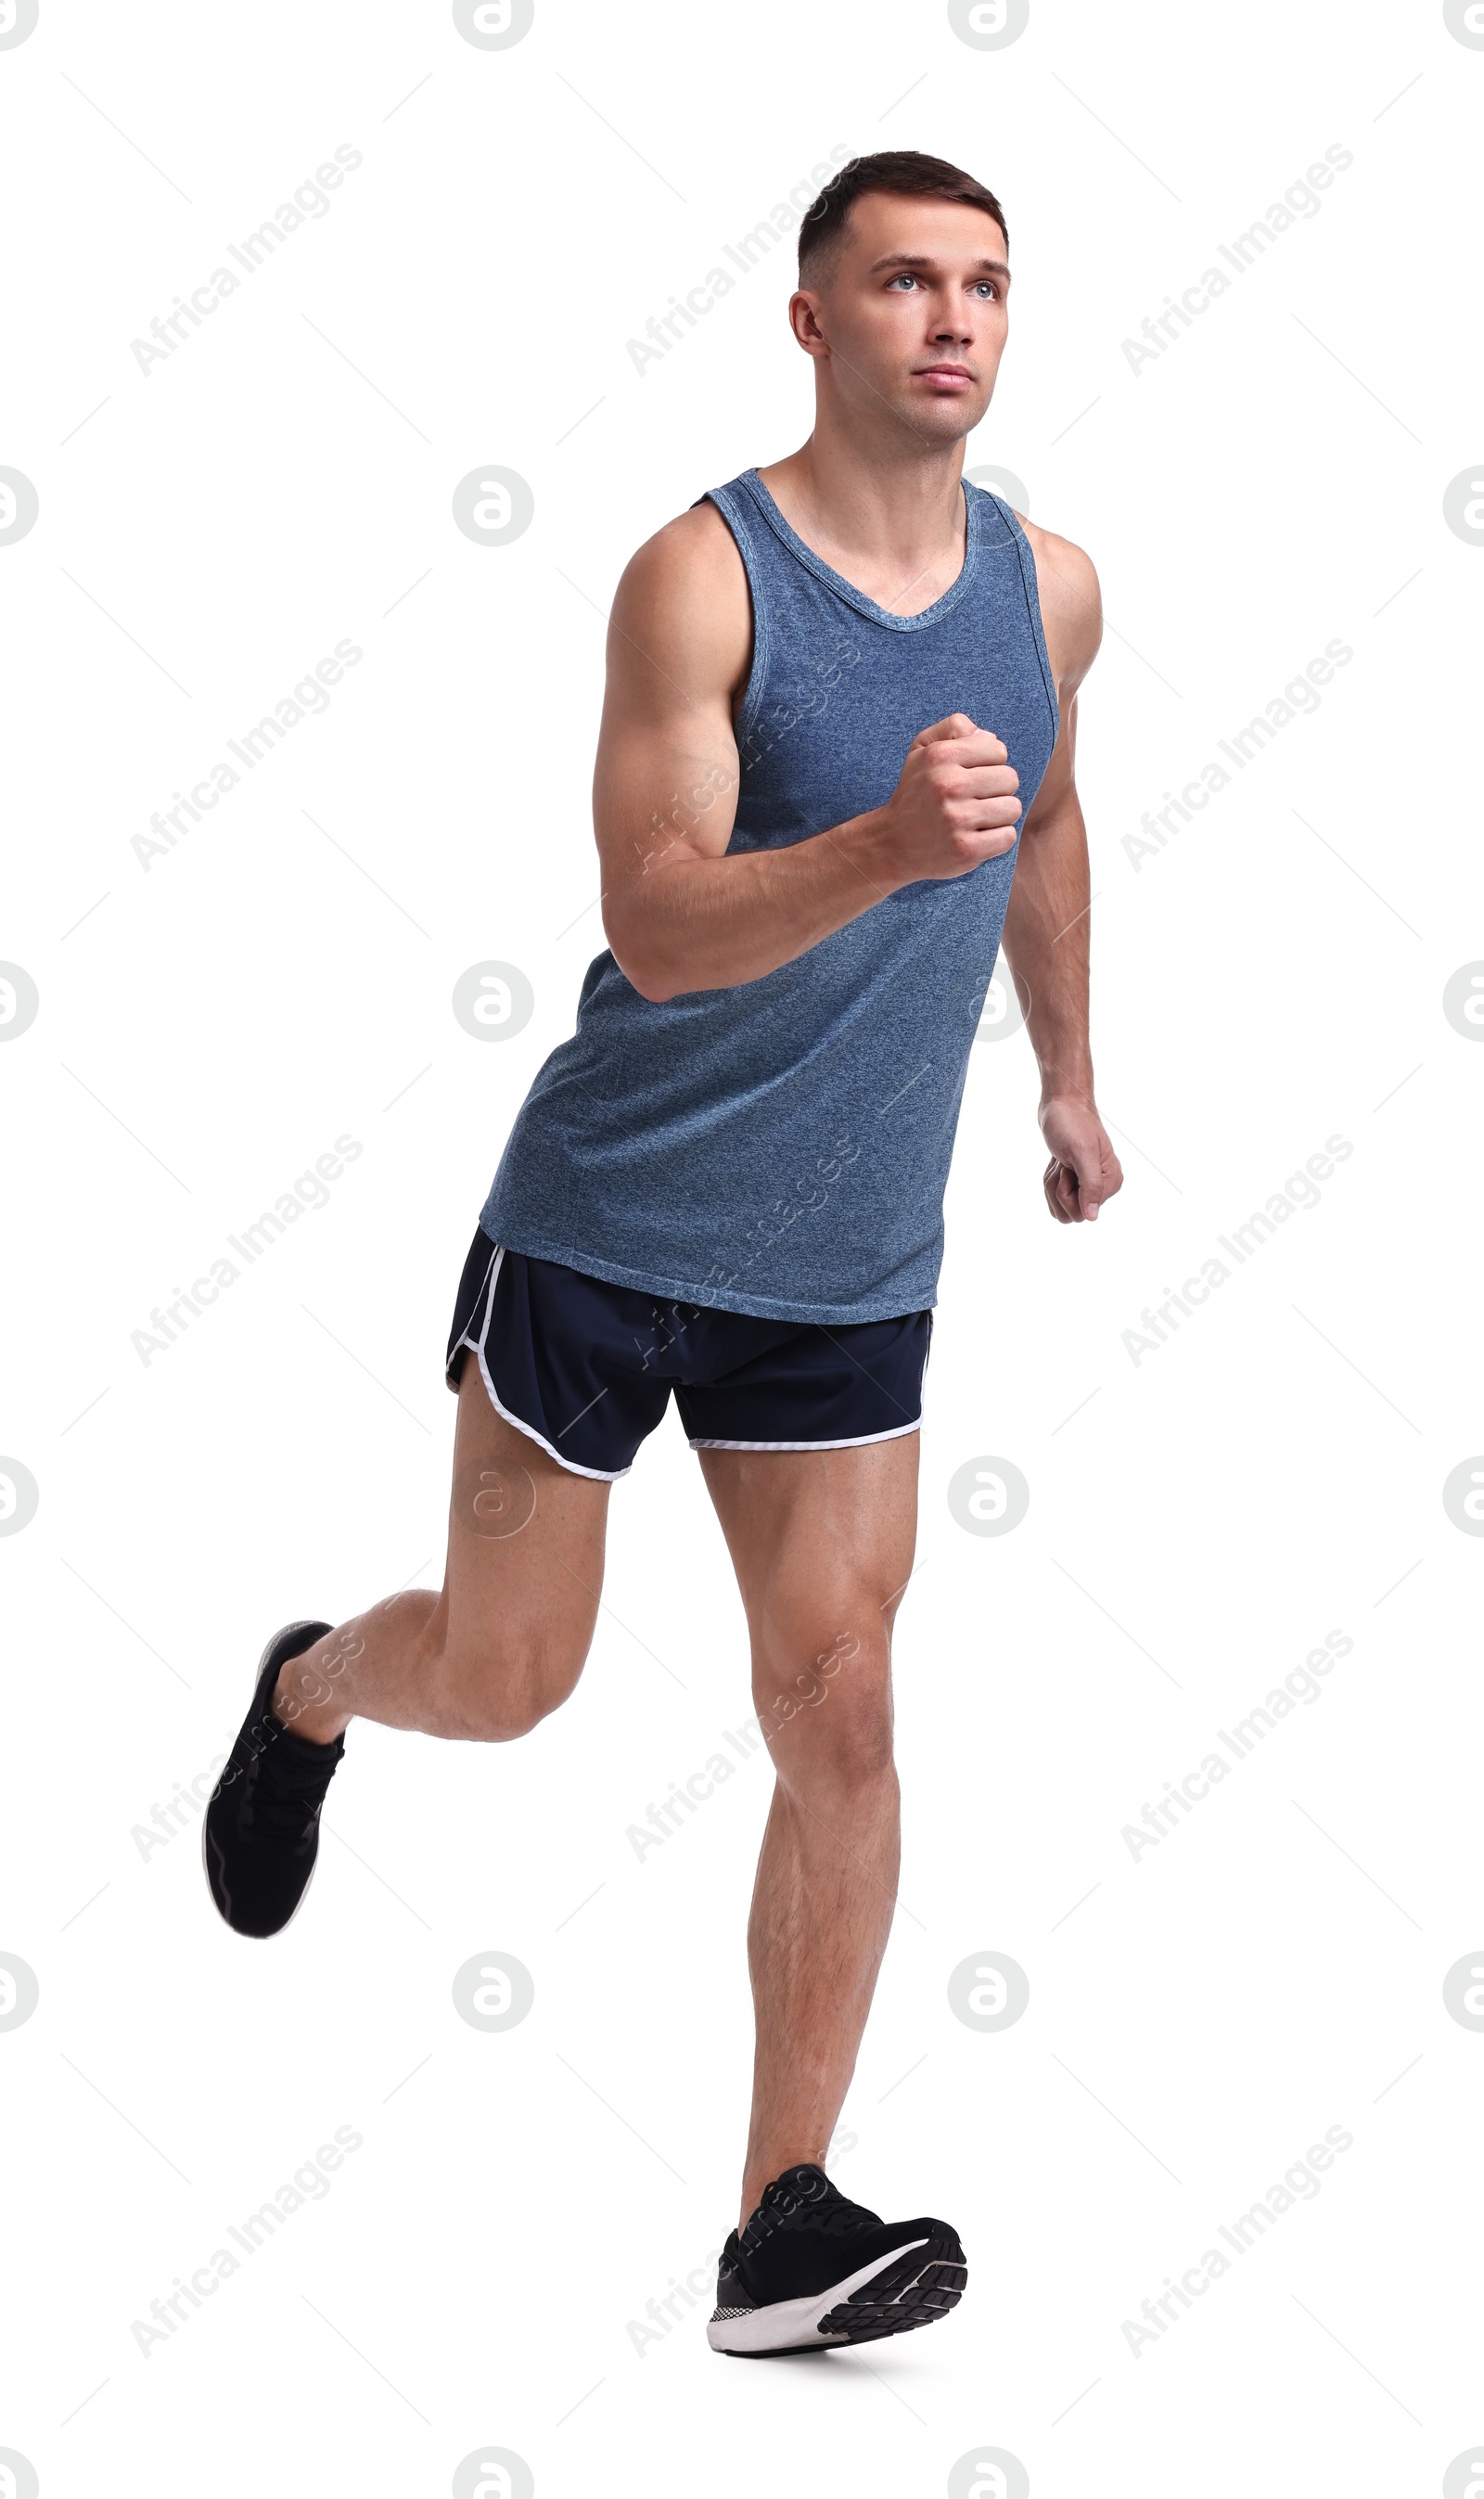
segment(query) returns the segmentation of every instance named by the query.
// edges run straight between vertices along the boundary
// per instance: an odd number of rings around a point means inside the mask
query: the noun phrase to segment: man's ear
[[[821,325],[819,301],[813,290],[796,289],[789,305],[789,317],[796,341],[806,352],[816,356],[829,351],[827,338]]]

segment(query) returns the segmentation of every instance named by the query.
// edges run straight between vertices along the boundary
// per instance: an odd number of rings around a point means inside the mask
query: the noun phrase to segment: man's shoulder
[[[716,503],[704,499],[672,518],[637,548],[626,568],[625,578],[662,589],[681,589],[692,583],[710,589],[730,578],[742,579],[742,568],[733,535]]]
[[[661,650],[686,655],[686,676],[732,688],[745,672],[751,650],[752,620],[746,574],[734,540],[717,506],[705,501],[675,516],[639,546],[625,568],[614,601],[614,620],[621,635],[645,648],[661,666]]]
[[[1034,555],[1044,630],[1062,676],[1067,665],[1080,676],[1092,662],[1102,637],[1101,591],[1096,570],[1088,554],[1074,542],[1022,515],[1016,514]]]

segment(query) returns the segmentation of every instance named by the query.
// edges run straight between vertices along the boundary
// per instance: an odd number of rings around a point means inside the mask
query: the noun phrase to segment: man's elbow
[[[611,952],[620,971],[640,996],[650,1003],[663,1003],[676,994],[676,985],[666,978],[662,968],[644,946],[639,930],[615,925],[605,916],[605,930]]]
[[[620,967],[631,986],[646,1002],[656,1004],[666,1003],[678,993],[677,989],[665,983],[655,975],[640,976],[627,964],[620,962]]]
[[[658,967],[635,959],[629,951],[611,948],[618,967],[629,984],[646,1002],[657,1004],[665,1003],[677,993],[675,985],[666,981]]]

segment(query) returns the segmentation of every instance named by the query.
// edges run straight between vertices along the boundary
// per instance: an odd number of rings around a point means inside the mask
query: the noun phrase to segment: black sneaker
[[[717,2309],[706,2329],[712,2349],[737,2355],[758,2356],[850,2345],[933,2323],[956,2305],[967,2279],[963,2253],[954,2229],[932,2218],[886,2225],[876,2214],[845,2198],[818,2165],[804,2162],[770,2184],[742,2232],[729,2235],[720,2263]]]
[[[261,1660],[252,1704],[203,1819],[203,1860],[211,1895],[223,1919],[238,1932],[262,1939],[282,1931],[297,1910],[313,1871],[317,1851],[319,1815],[330,1779],[343,1752],[343,1735],[327,1745],[312,1743],[284,1727],[272,1710],[272,1697],[280,1669],[334,1627],[322,1621],[299,1621],[286,1626],[271,1640]]]

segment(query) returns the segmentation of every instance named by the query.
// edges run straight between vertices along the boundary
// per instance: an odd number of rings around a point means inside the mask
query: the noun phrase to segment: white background
[[[966,45],[939,7],[768,0],[745,13],[542,0],[522,43],[481,51],[437,5],[43,6],[35,33],[0,54],[0,210],[9,245],[2,461],[35,482],[38,524],[0,554],[9,837],[0,953],[37,982],[38,1018],[0,1054],[7,1128],[7,1357],[0,1445],[40,1486],[35,1520],[0,1545],[8,1627],[0,1943],[38,1974],[39,2009],[0,2038],[7,2159],[1,2440],[63,2493],[442,2492],[482,2440],[524,2457],[539,2493],[942,2491],[970,2450],[1017,2456],[1037,2499],[1071,2493],[1432,2492],[1484,2426],[1477,2369],[1481,2033],[1448,2016],[1444,1973],[1483,1948],[1475,1659],[1480,1542],[1444,1514],[1443,1478],[1483,1445],[1474,1313],[1481,1051],[1443,1017],[1444,981],[1484,953],[1474,792],[1461,735],[1483,556],[1443,523],[1444,489],[1478,456],[1476,161],[1483,58],[1431,7],[1045,5],[1004,50]],[[625,346],[834,148],[919,146],[970,167],[1005,200],[1016,283],[1001,390],[969,453],[1023,479],[1032,515],[1093,554],[1111,629],[1081,702],[1080,772],[1094,856],[1095,1054],[1128,1185],[1094,1230],[1049,1222],[1025,1036],[975,1051],[958,1144],[923,1447],[921,1563],[897,1637],[904,1901],[833,2163],[844,2189],[887,2215],[946,2212],[968,2248],[970,2292],[944,2325],[848,2356],[747,2370],[707,2351],[699,2308],[640,2351],[628,2327],[716,2249],[732,2219],[751,2059],[742,1932],[768,1771],[756,1762],[641,1866],[624,1834],[749,1708],[742,1612],[674,1415],[613,1498],[607,1606],[578,1696],[519,1750],[448,1747],[354,1727],[306,1912],[273,1946],[229,1935],[204,1891],[196,1821],[145,1858],[130,1833],[229,1744],[268,1634],[438,1576],[454,1411],[440,1369],[456,1277],[509,1123],[598,946],[588,798],[605,609],[627,553],[708,487],[808,432],[809,371],[787,336],[785,247],[640,376]],[[130,842],[343,636],[365,653],[331,702],[147,871]],[[130,2329],[341,2125],[365,2137],[331,2187],[146,2357]],[[1119,1833],[1335,1628],[1354,1650],[1230,1778],[1137,1863]],[[1123,841],[1333,637],[1355,658],[1188,831],[1135,868]],[[1135,375],[1120,344],[1336,143],[1355,163],[1197,325]],[[365,1150],[313,1211],[147,1366],[130,1336],[345,1132]],[[365,161],[257,275],[146,376],[129,347],[343,143]],[[1334,2126],[1354,2145],[1257,2247],[1136,2358],[1120,2327]],[[1135,1365],[1122,1336],[1336,1133],[1352,1155],[1178,1334]],[[453,1021],[454,981],[487,957],[521,966],[537,1001],[524,1032],[489,1047]],[[1012,1536],[965,1535],[945,1501],[953,1470],[987,1453],[1016,1463],[1032,1500]],[[457,2018],[453,1971],[492,1948],[528,1964],[535,2009],[497,2036]],[[531,481],[535,521],[505,548],[459,535],[451,493],[482,462]],[[953,2017],[948,1973],[991,1949],[1029,1973],[1026,2015],[989,2035]]]

